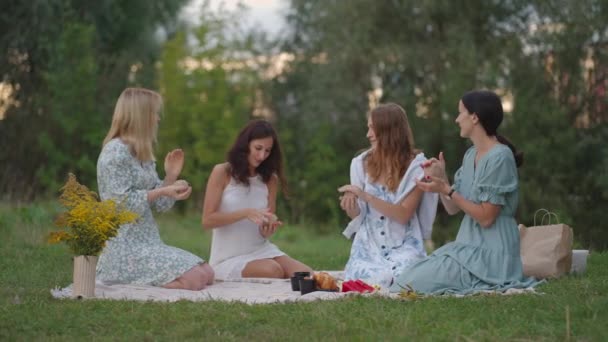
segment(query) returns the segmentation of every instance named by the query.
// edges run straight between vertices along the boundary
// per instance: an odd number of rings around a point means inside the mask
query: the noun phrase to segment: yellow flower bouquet
[[[55,221],[55,226],[64,230],[51,232],[49,236],[49,243],[65,242],[75,255],[96,256],[100,254],[108,240],[116,235],[121,224],[133,222],[137,219],[138,215],[128,210],[122,205],[112,200],[100,201],[97,194],[78,182],[75,176],[70,173],[66,184],[62,187],[59,202],[68,210],[59,215]]]

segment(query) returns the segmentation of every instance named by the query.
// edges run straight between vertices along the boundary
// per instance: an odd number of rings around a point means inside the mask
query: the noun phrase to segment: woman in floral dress
[[[157,225],[152,214],[152,210],[165,211],[171,208],[176,200],[183,200],[188,198],[192,190],[186,181],[178,179],[184,163],[184,153],[179,149],[169,152],[164,161],[165,179],[161,181],[157,174],[153,151],[162,103],[162,97],[154,91],[138,88],[127,88],[121,94],[116,104],[111,127],[104,141],[103,148],[97,162],[97,173],[99,193],[102,200],[113,199],[122,202],[129,210],[138,214],[139,218],[135,223],[122,225],[117,236],[109,241],[100,256],[97,268],[97,279],[109,284],[134,284],[160,286],[175,289],[201,290],[213,282],[214,273],[210,266],[200,258],[186,251],[164,244],[160,237]]]
[[[417,153],[414,149],[414,140],[404,109],[398,105],[390,103],[375,107],[368,117],[368,130],[367,137],[371,144],[371,149],[354,158],[351,164],[351,184],[343,186],[338,191],[345,193],[341,198],[341,206],[352,219],[343,234],[349,238],[355,234],[350,256],[345,269],[345,280],[360,279],[370,284],[388,286],[404,267],[426,256],[423,239],[430,237],[438,200],[436,194],[426,194],[416,187],[415,181],[423,177],[422,163],[426,161],[423,153]]]

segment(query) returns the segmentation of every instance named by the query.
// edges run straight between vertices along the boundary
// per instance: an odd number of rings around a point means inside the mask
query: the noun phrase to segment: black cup
[[[316,290],[315,282],[314,279],[306,278],[301,278],[303,279],[299,279],[299,284],[301,295],[303,295],[312,292]]]
[[[291,279],[291,285],[292,291],[300,291],[299,280],[303,278],[294,277],[289,278]]]
[[[305,277],[310,277],[310,272],[294,272],[293,277],[291,277],[291,283],[292,291],[299,291],[300,289],[299,280],[304,278]]]
[[[293,276],[299,278],[310,277],[310,272],[294,272]]]

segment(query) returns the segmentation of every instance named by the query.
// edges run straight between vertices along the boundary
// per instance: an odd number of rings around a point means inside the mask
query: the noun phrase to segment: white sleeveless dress
[[[209,264],[214,268],[216,279],[233,279],[242,277],[242,271],[250,261],[277,257],[285,254],[276,246],[262,236],[257,225],[248,219],[244,219],[231,224],[213,229]],[[260,176],[249,177],[250,186],[237,183],[232,177],[223,192],[220,205],[219,212],[230,212],[248,208],[263,209],[268,207],[268,187],[262,180]]]

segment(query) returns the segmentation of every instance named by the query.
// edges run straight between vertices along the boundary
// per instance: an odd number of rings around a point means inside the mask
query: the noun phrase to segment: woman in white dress
[[[310,267],[289,257],[268,240],[282,223],[275,216],[277,190],[279,181],[282,188],[285,192],[285,181],[283,173],[282,156],[276,133],[271,124],[263,120],[253,120],[240,132],[234,144],[227,154],[227,162],[215,166],[209,178],[205,195],[202,219],[203,228],[213,230],[210,259],[210,264],[214,268],[217,279],[232,279],[244,277],[286,278],[299,271],[311,271]]]
[[[398,276],[404,267],[426,256],[423,240],[430,238],[438,201],[437,194],[425,193],[416,186],[416,181],[424,176],[422,165],[426,160],[423,153],[417,153],[414,149],[414,141],[405,111],[397,104],[390,103],[375,107],[368,117],[368,137],[372,147],[352,160],[351,167],[351,184],[338,188],[343,194],[340,205],[352,220],[344,232],[345,237],[350,238],[355,234],[350,256],[345,269],[345,280],[360,279],[369,283],[386,287]]]

